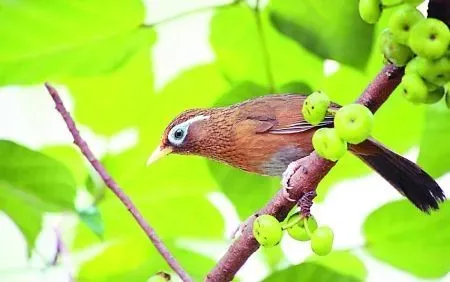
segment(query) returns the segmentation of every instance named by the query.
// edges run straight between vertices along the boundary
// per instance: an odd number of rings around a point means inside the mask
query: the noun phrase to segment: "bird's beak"
[[[171,147],[166,147],[162,149],[159,147],[157,147],[153,153],[151,155],[147,161],[147,166],[155,162],[161,158],[169,154],[173,151],[173,148]]]

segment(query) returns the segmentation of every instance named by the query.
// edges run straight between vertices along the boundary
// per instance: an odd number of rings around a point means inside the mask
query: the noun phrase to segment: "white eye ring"
[[[168,139],[171,144],[175,146],[179,146],[182,145],[185,140],[188,133],[189,126],[195,122],[202,120],[208,119],[210,117],[201,115],[192,118],[186,121],[175,126],[170,130],[168,135]]]

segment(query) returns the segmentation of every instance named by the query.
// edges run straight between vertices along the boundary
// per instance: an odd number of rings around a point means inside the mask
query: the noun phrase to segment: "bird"
[[[271,94],[254,98],[228,106],[220,107],[188,109],[181,113],[172,120],[164,131],[159,145],[150,156],[146,165],[150,165],[168,154],[195,155],[205,157],[236,167],[248,172],[266,176],[281,176],[290,164],[307,156],[314,151],[312,143],[312,136],[319,128],[328,127],[333,127],[333,116],[330,112],[319,125],[311,125],[304,118],[301,111],[306,95],[291,93],[285,94]],[[349,151],[378,173],[413,204],[421,210],[428,213],[439,208],[439,203],[445,200],[445,194],[434,179],[416,164],[392,151],[372,137],[359,144],[354,145],[349,144]],[[341,107],[333,102],[329,107],[336,110]]]

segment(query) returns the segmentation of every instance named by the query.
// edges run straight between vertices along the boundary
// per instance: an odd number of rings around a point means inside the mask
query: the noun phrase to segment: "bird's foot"
[[[295,202],[297,201],[291,198],[290,197],[289,191],[293,188],[289,185],[289,181],[293,174],[302,166],[301,161],[302,163],[302,158],[298,160],[293,162],[288,165],[287,169],[283,172],[282,177],[282,182],[281,182],[283,189],[283,195],[288,201]]]
[[[300,213],[303,218],[307,218],[311,216],[311,208],[313,204],[313,200],[316,196],[317,194],[315,190],[305,192],[297,204],[298,205],[300,209]]]

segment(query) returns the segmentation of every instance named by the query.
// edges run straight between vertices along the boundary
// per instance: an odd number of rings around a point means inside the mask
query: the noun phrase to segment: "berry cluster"
[[[283,225],[273,216],[265,214],[256,218],[253,225],[253,235],[260,245],[264,247],[272,247],[276,245],[281,241],[283,230],[287,230],[288,234],[294,239],[300,241],[310,241],[310,245],[313,252],[318,255],[323,256],[329,254],[332,249],[334,237],[333,231],[327,226],[322,226],[318,227],[317,221],[311,216],[307,218],[301,216],[299,212],[297,212],[290,216]]]
[[[445,94],[447,105],[450,109],[450,95],[448,91],[450,79],[450,31],[447,25],[438,19],[426,18],[414,7],[423,1],[415,0],[360,0],[359,5],[359,11],[362,19],[369,23],[378,22],[382,8],[393,9],[392,14],[389,19],[388,26],[381,34],[381,51],[388,62],[400,67],[406,65],[405,74],[400,85],[401,92],[406,99],[415,104],[423,103],[428,104],[439,102]]]
[[[317,130],[314,134],[312,140],[313,147],[320,156],[335,162],[342,157],[347,150],[347,143],[354,144],[359,144],[368,138],[371,133],[373,125],[373,115],[371,111],[363,105],[357,104],[353,104],[347,105],[337,110],[329,109],[330,101],[327,95],[322,92],[314,92],[305,99],[302,109],[302,113],[306,121],[314,125],[316,125],[323,121],[327,113],[334,115],[334,128],[322,128]]]

